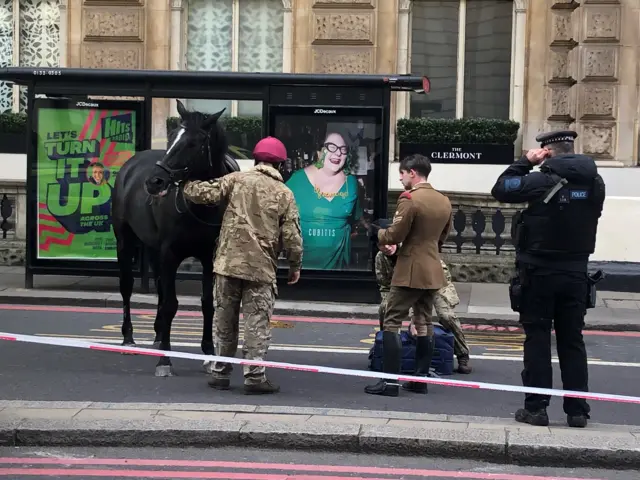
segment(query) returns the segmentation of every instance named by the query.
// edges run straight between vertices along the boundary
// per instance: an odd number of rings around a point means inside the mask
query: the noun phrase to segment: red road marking
[[[139,355],[159,357],[163,357],[166,355],[162,352],[151,350],[145,350],[144,352],[131,350],[121,347],[107,347],[91,345],[88,348],[92,350],[103,351],[121,353],[128,353],[134,355]]]
[[[108,466],[141,467],[210,468],[253,470],[277,470],[293,472],[312,472],[369,475],[398,475],[428,477],[438,477],[483,480],[588,480],[583,478],[552,476],[554,477],[500,473],[463,472],[457,471],[336,465],[314,465],[216,461],[176,460],[75,458],[18,458],[6,457],[0,459],[0,464],[39,465]],[[312,480],[321,479],[328,480],[357,479],[380,480],[369,477],[347,477],[303,475],[263,474],[249,474],[230,472],[170,472],[131,470],[40,469],[0,468],[0,475],[86,476],[113,476],[129,477],[133,476],[155,478],[212,478],[282,480]],[[98,475],[91,473],[98,471]]]
[[[9,341],[17,341],[17,339],[16,337],[4,336],[0,336],[0,340]]]
[[[39,305],[0,304],[0,310],[15,311],[38,311],[74,313],[115,314],[122,315],[122,310],[118,308],[100,307],[47,306]],[[273,315],[271,320],[277,320],[302,323],[337,324],[350,325],[378,326],[380,321],[372,319],[342,318],[280,315]],[[506,331],[514,333],[522,333],[522,329],[514,326],[479,325],[475,324],[461,324],[464,331],[498,332],[502,333]],[[627,331],[619,332],[615,331],[583,330],[583,336],[606,336],[640,338],[640,331]],[[179,311],[175,317],[191,317],[198,318],[202,316],[201,312],[195,311]],[[158,311],[150,309],[132,309],[131,313],[137,315],[155,315]],[[404,325],[409,325],[408,320]]]

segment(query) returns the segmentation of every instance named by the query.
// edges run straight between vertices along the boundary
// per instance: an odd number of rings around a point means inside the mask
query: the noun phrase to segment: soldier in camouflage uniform
[[[472,373],[469,364],[469,349],[459,321],[454,311],[455,307],[460,302],[447,265],[441,261],[447,284],[438,291],[434,300],[434,307],[438,318],[443,327],[452,332],[454,336],[454,352],[458,360],[458,367],[457,372],[465,374]],[[387,255],[380,250],[375,257],[375,272],[382,299],[379,308],[379,319],[382,331],[382,323],[384,316],[387,296],[390,289],[396,258],[395,254]],[[412,317],[410,329],[414,330],[413,323],[413,308],[410,313]]]
[[[250,360],[264,360],[271,340],[270,321],[277,293],[276,280],[277,261],[281,246],[286,250],[289,267],[289,285],[299,280],[303,250],[299,214],[292,191],[285,186],[277,166],[287,158],[285,146],[276,138],[268,137],[259,141],[253,152],[256,166],[249,171],[232,173],[212,181],[191,181],[184,185],[184,196],[194,203],[215,204],[223,201],[227,202],[214,263],[215,281],[215,350],[221,356],[232,357],[236,355],[239,337],[239,316],[241,304],[244,322],[243,358]],[[277,393],[280,387],[267,380],[264,366],[243,366],[245,394]],[[215,361],[209,386],[218,389],[229,389],[232,364]]]

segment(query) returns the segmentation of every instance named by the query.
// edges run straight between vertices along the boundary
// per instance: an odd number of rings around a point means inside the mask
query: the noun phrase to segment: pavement
[[[24,267],[0,267],[0,304],[62,305],[121,308],[122,303],[116,278],[43,275],[34,277],[34,289],[24,289]],[[507,326],[518,326],[518,315],[510,309],[507,286],[503,284],[471,283],[455,283],[461,303],[455,309],[462,323]],[[588,310],[585,329],[619,331],[640,331],[640,293],[599,291],[596,308]],[[357,318],[377,319],[378,304],[347,304],[323,302],[276,300],[274,313],[278,315],[298,315],[310,317]],[[200,311],[200,282],[191,280],[181,280],[176,285],[180,310]],[[158,296],[152,294],[133,293],[131,308],[156,309]]]
[[[640,426],[624,427],[596,423],[578,432],[558,424],[547,427],[523,426],[510,419],[351,409],[279,407],[250,405],[151,403],[53,402],[3,401],[0,405],[0,446],[95,447],[207,447],[275,448],[287,450],[354,452],[373,454],[459,458],[529,465],[613,468],[617,470],[640,468]]]

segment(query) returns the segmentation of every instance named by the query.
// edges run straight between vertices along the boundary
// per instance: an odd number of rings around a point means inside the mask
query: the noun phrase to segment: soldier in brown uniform
[[[402,347],[399,332],[403,322],[409,315],[409,310],[413,305],[417,337],[415,369],[415,376],[427,376],[434,350],[434,335],[431,317],[436,292],[447,284],[440,261],[438,244],[445,241],[451,228],[451,204],[446,196],[436,191],[427,181],[432,168],[429,159],[420,155],[412,155],[401,160],[399,167],[400,179],[406,191],[400,195],[392,224],[388,228],[377,230],[377,238],[380,248],[389,245],[401,245],[397,253],[397,259],[388,296],[383,324],[383,372],[400,374]],[[364,387],[366,393],[379,395],[398,396],[399,386],[396,380],[382,379],[375,384]],[[405,389],[419,393],[427,393],[427,384],[410,382],[403,385]]]
[[[455,312],[455,308],[459,303],[459,298],[448,267],[441,259],[441,263],[447,284],[437,292],[434,299],[434,305],[437,318],[442,326],[454,334],[454,352],[458,360],[458,367],[456,371],[463,374],[469,374],[472,370],[469,364],[470,351],[459,320]],[[397,246],[392,245],[378,252],[375,258],[375,272],[381,295],[381,302],[379,307],[380,329],[383,330],[383,322],[387,296],[390,289],[395,265],[397,258]],[[416,336],[415,319],[412,311],[410,311],[411,318],[410,330],[412,335]]]
[[[239,316],[241,303],[244,322],[243,358],[250,360],[264,360],[271,339],[270,321],[277,292],[276,281],[277,261],[281,245],[286,250],[289,264],[289,284],[295,284],[299,279],[302,260],[302,239],[298,211],[292,191],[285,186],[277,166],[287,158],[285,146],[276,138],[268,137],[259,141],[253,152],[256,165],[249,171],[232,173],[213,181],[194,181],[185,183],[184,194],[193,203],[212,204],[224,201],[228,202],[223,219],[214,265],[215,278],[215,348],[220,356],[232,357],[236,355],[239,337]],[[244,394],[277,393],[280,387],[267,380],[264,366],[244,366]],[[232,364],[216,361],[209,386],[219,389],[229,389]]]

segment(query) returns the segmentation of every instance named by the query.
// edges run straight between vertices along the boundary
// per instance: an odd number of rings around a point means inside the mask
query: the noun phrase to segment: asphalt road
[[[235,367],[232,391],[220,392],[208,388],[200,362],[178,359],[173,360],[176,377],[159,379],[153,375],[156,361],[152,358],[53,346],[8,342],[2,342],[0,348],[0,398],[10,400],[64,400],[120,402],[203,402],[391,410],[506,417],[511,417],[522,404],[522,394],[516,393],[437,386],[430,386],[430,394],[425,397],[402,392],[398,399],[365,395],[362,389],[371,379],[271,369],[268,375],[283,388],[278,396],[243,396],[241,371]],[[319,365],[359,370],[367,368],[367,353],[373,340],[375,322],[360,321],[350,324],[329,319],[277,318],[273,330],[273,343],[268,360]],[[32,307],[24,311],[2,307],[0,311],[0,331],[43,336],[61,336],[120,344],[120,312],[96,313],[95,309],[75,309],[68,311],[54,307]],[[640,385],[637,380],[640,363],[639,334],[632,332],[619,334],[590,332],[586,337],[590,360],[591,391],[640,396]],[[466,332],[472,351],[474,372],[470,375],[453,374],[452,378],[520,386],[521,354],[523,337],[521,333],[480,328]],[[199,353],[201,321],[199,315],[186,313],[175,319],[172,340],[174,350]],[[640,424],[638,405],[592,402],[592,421],[600,423]],[[153,316],[135,315],[134,324],[136,341],[141,345],[153,339]],[[564,421],[560,398],[554,398],[549,413],[557,420]],[[559,369],[555,363],[555,388],[561,388]]]
[[[133,478],[137,479],[162,478],[261,480],[368,480],[426,478],[437,480],[455,478],[465,480],[590,480],[600,479],[615,480],[636,480],[640,475],[639,471],[617,471],[607,470],[521,467],[462,460],[330,453],[315,453],[294,451],[230,449],[88,449],[0,448],[0,475],[19,480],[43,479],[98,478],[110,479]]]

